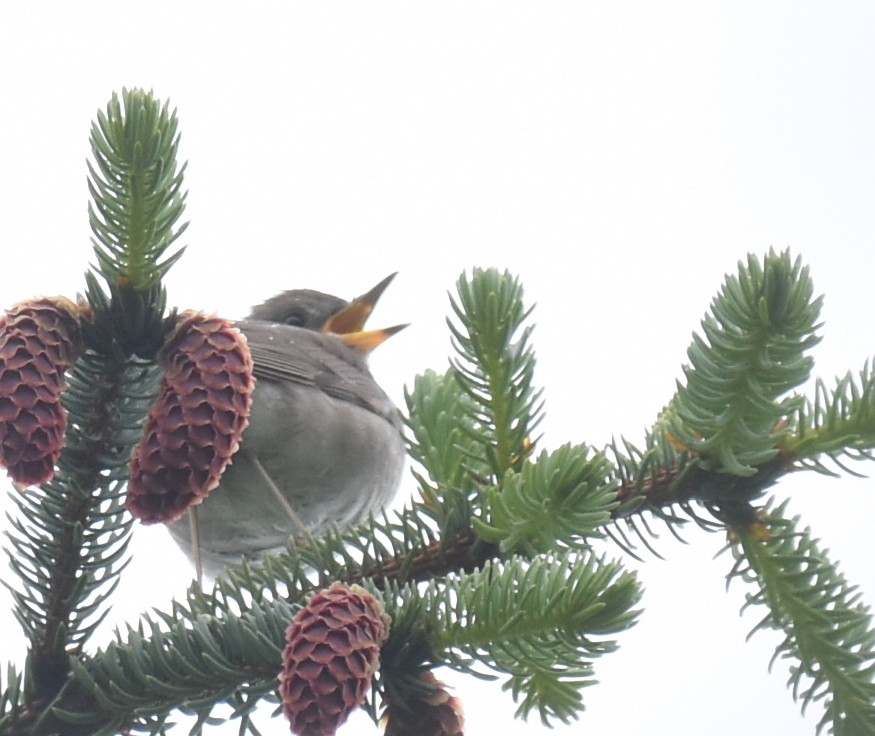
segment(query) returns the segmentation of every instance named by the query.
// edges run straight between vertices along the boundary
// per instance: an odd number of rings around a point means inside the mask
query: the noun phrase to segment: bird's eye
[[[300,327],[304,325],[304,318],[301,314],[297,313],[292,313],[285,318],[284,323],[290,326]]]

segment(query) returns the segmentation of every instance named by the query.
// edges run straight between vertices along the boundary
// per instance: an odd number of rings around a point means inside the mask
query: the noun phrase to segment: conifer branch
[[[30,641],[22,695],[27,705],[17,713],[32,733],[52,732],[55,719],[50,707],[69,678],[71,657],[81,656],[88,638],[108,612],[107,602],[125,565],[132,520],[124,507],[127,461],[154,393],[158,375],[153,360],[172,320],[164,322],[164,294],[159,280],[179,254],[160,262],[161,255],[185,228],[174,226],[184,207],[175,157],[178,141],[175,118],[148,94],[135,90],[113,98],[91,133],[95,166],[89,165],[90,214],[98,268],[86,275],[86,302],[76,308],[77,329],[81,329],[81,349],[66,376],[67,387],[61,396],[67,427],[64,446],[51,479],[37,487],[20,489],[14,499],[19,513],[10,532],[10,561],[19,583],[12,586],[16,615]],[[26,359],[36,360],[29,342],[16,349]],[[0,731],[15,722],[2,718]],[[107,282],[108,294],[100,284],[101,277]]]
[[[90,195],[89,215],[99,272],[110,283],[127,282],[137,291],[143,292],[155,287],[183,253],[184,247],[161,261],[167,250],[185,231],[187,223],[176,227],[184,209],[185,193],[181,192],[185,165],[178,169],[176,161],[179,143],[175,111],[171,112],[168,104],[161,106],[150,94],[140,90],[123,90],[121,98],[114,93],[105,111],[99,111],[96,122],[92,125],[91,144],[93,163],[88,163]]]
[[[776,650],[773,660],[790,659],[790,685],[794,698],[801,701],[803,710],[816,701],[823,701],[824,713],[817,731],[827,730],[840,736],[875,734],[875,635],[869,608],[861,603],[859,592],[844,579],[807,530],[797,531],[798,520],[785,518],[786,503],[768,512],[756,523],[736,530],[731,548],[736,562],[727,580],[738,578],[756,587],[756,591],[748,595],[745,607],[763,606],[768,611],[750,634],[763,629],[776,629],[784,632],[785,638]]]
[[[804,353],[820,341],[816,333],[822,297],[814,298],[812,280],[799,258],[792,262],[788,251],[778,254],[771,250],[762,263],[751,254],[745,267],[740,264],[738,275],[728,276],[720,293],[712,302],[711,313],[702,320],[703,337],[696,334],[688,351],[691,365],[684,368],[686,384],[680,386],[670,405],[669,430],[679,443],[697,456],[700,464],[734,475],[754,475],[757,467],[776,456],[779,444],[790,432],[785,420],[803,402],[802,396],[786,394],[807,380],[814,360]]]
[[[589,541],[607,535],[621,547],[632,548],[625,527],[650,547],[650,517],[659,518],[674,536],[687,520],[729,533],[736,563],[730,575],[756,587],[748,603],[768,610],[758,628],[779,628],[787,636],[775,655],[792,658],[792,691],[804,704],[824,700],[823,730],[856,736],[874,724],[875,639],[868,610],[809,535],[763,500],[767,489],[784,474],[806,469],[834,473],[824,462],[872,459],[875,442],[875,373],[869,363],[828,390],[818,380],[813,401],[797,390],[811,374],[820,305],[806,267],[787,252],[748,257],[726,281],[689,350],[684,380],[639,447],[622,438],[600,452],[583,443],[535,453],[544,404],[534,376],[533,332],[519,279],[493,269],[476,269],[458,280],[449,326],[454,353],[449,371],[423,374],[406,393],[406,427],[419,496],[400,512],[295,543],[287,552],[230,570],[208,593],[193,586],[185,598],[141,619],[100,652],[86,650],[124,565],[132,521],[123,506],[129,459],[160,378],[159,355],[178,319],[167,311],[162,279],[183,251],[169,252],[186,226],[178,224],[184,207],[176,116],[147,93],[137,89],[114,97],[93,128],[89,184],[96,265],[86,276],[85,302],[74,309],[82,335],[74,365],[50,365],[69,382],[61,397],[69,420],[64,451],[15,466],[27,480],[55,466],[52,480],[19,493],[8,552],[18,581],[12,586],[17,616],[31,644],[23,675],[10,667],[0,690],[0,736],[165,733],[175,710],[195,715],[194,734],[218,720],[216,705],[229,704],[243,732],[255,732],[248,715],[260,701],[274,701],[289,620],[331,583],[357,584],[392,616],[387,638],[371,639],[372,655],[382,642],[382,663],[365,706],[376,720],[380,699],[397,722],[406,703],[435,704],[456,728],[459,714],[429,670],[444,664],[468,673],[502,675],[523,717],[537,712],[544,722],[570,721],[583,711],[582,688],[593,682],[593,661],[616,647],[613,636],[635,624],[639,584],[618,562],[593,555]],[[8,385],[39,386],[9,365],[21,340],[0,356]],[[51,405],[53,426],[64,426],[61,410]],[[43,395],[57,398],[61,379]]]

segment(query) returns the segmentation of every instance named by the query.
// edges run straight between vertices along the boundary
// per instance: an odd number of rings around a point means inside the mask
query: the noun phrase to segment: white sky
[[[621,433],[636,442],[672,393],[691,336],[727,271],[748,253],[789,246],[810,265],[818,292],[826,294],[824,340],[815,352],[817,375],[832,377],[873,357],[872,285],[875,272],[874,7],[871,3],[534,2],[350,3],[161,3],[9,3],[0,8],[0,163],[0,219],[3,235],[2,305],[43,293],[76,294],[90,253],[85,181],[89,126],[97,109],[121,86],[149,87],[179,109],[187,173],[190,250],[168,279],[170,303],[236,316],[280,289],[308,286],[352,297],[398,269],[372,324],[414,323],[374,355],[373,370],[397,402],[418,371],[447,365],[446,294],[461,271],[476,265],[505,267],[521,276],[535,310],[538,377],[548,400],[543,447],[586,441],[599,447]],[[712,735],[813,733],[818,711],[802,719],[784,684],[786,669],[766,670],[776,639],[761,634],[744,644],[757,616],[737,617],[745,593],[739,585],[723,591],[729,557],[712,558],[725,540],[690,529],[686,547],[666,535],[656,544],[666,559],[641,565],[645,612],[618,652],[596,663],[601,685],[587,689],[583,720],[554,733]],[[872,603],[875,598],[871,527],[875,503],[871,481],[798,475],[777,488]],[[184,586],[190,572],[161,529],[136,534],[136,556],[118,593],[113,620],[131,620],[145,607],[161,606]],[[513,721],[509,695],[453,676],[468,713],[468,734],[534,734],[540,726]],[[21,658],[23,646],[0,598],[4,635],[0,659]],[[377,733],[366,718],[354,718],[341,735]],[[288,733],[280,718],[263,732]]]

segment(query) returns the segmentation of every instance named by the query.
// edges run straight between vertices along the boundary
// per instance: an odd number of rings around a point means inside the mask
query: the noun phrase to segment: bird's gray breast
[[[294,522],[282,508],[257,465],[263,469],[303,523],[316,534],[334,522],[342,526],[357,523],[384,506],[396,492],[404,463],[404,448],[397,410],[370,375],[363,356],[332,336],[283,325],[251,322],[239,324],[249,341],[256,377],[249,425],[244,432],[241,445],[218,485],[197,509],[202,556],[209,568],[215,562],[226,564],[286,545],[295,530]],[[190,524],[185,516],[170,526],[171,533],[186,552],[191,550]]]

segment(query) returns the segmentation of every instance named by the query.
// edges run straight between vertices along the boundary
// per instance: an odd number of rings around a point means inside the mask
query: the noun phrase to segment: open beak
[[[324,332],[329,332],[334,334],[345,344],[362,352],[369,352],[381,344],[387,339],[409,325],[403,324],[376,330],[363,330],[364,326],[374,307],[382,294],[397,274],[397,271],[385,278],[365,294],[356,298],[347,306],[339,312],[330,317],[320,329]]]
[[[364,331],[360,331],[337,335],[341,342],[362,352],[369,352],[384,342],[388,338],[407,327],[407,324],[402,324],[391,327],[376,330]]]

